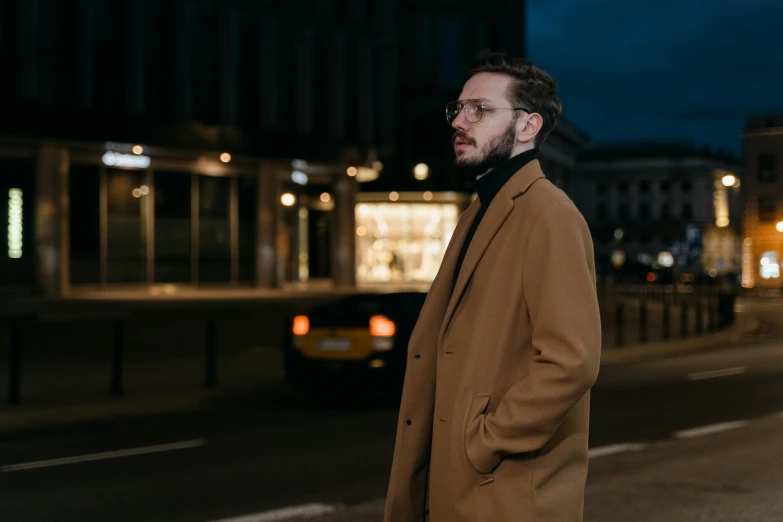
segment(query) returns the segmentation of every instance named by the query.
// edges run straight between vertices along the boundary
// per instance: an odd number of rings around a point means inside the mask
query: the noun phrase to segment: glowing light
[[[424,180],[428,178],[429,174],[429,166],[424,163],[420,163],[415,166],[413,170],[414,176],[417,180]]]
[[[617,241],[622,240],[624,236],[624,233],[622,229],[616,229],[614,233],[614,236]]]
[[[108,151],[103,155],[102,160],[105,165],[130,168],[137,168],[141,169],[148,168],[150,164],[150,158],[147,156],[126,154]]]
[[[132,148],[132,152],[137,155],[141,155],[144,151],[143,147],[140,145],[136,145]]]
[[[383,163],[377,160],[372,163],[372,168],[377,171],[382,171],[384,167]]]
[[[426,201],[431,201],[433,198],[433,193],[429,191],[425,191],[423,195],[423,199]]]
[[[296,201],[296,199],[294,195],[290,193],[284,193],[281,197],[281,202],[284,206],[289,207],[294,205]]]
[[[362,226],[358,226],[356,230],[356,234],[361,237],[365,236],[367,232],[367,231],[366,227]]]
[[[149,194],[150,192],[149,186],[143,185],[138,189],[142,192],[140,193],[145,196]]]
[[[761,267],[760,274],[763,279],[776,279],[780,277],[780,267],[778,263],[778,254],[774,251],[767,251],[762,254],[760,261]]]
[[[653,272],[648,272],[646,275],[646,280],[650,283],[652,283],[656,281],[657,277],[655,273]]]
[[[710,277],[717,277],[718,273],[716,269],[710,269],[709,272],[708,271]]]
[[[783,221],[779,221],[776,225],[776,230],[780,232],[783,232]]]
[[[306,185],[309,179],[307,174],[299,170],[293,170],[291,177],[292,181],[300,185]]]
[[[665,251],[659,253],[658,258],[658,262],[661,266],[669,268],[669,267],[673,266],[674,262],[674,258],[671,252]]]
[[[327,203],[331,201],[331,197],[329,193],[325,192],[320,195],[320,200],[325,203]]]
[[[625,252],[621,250],[616,250],[611,253],[610,259],[612,263],[615,268],[619,268],[623,266],[625,262],[626,258]]]
[[[720,217],[716,219],[716,224],[717,226],[722,228],[728,226],[730,223],[729,218],[725,217]]]
[[[231,154],[225,152],[220,155],[220,160],[224,163],[228,163],[230,162],[232,158]]]
[[[11,188],[8,194],[8,216],[7,239],[8,257],[12,259],[18,259],[22,257],[23,251],[23,193],[21,189]]]
[[[132,195],[136,198],[140,198],[143,194],[140,188],[134,188],[132,191]]]
[[[734,186],[737,180],[735,176],[731,174],[728,174],[722,177],[722,184],[727,187],[729,187]]]
[[[745,246],[751,246],[752,244],[752,239],[750,238],[745,238],[744,243]]]
[[[397,201],[399,198],[399,194],[395,191],[394,191],[389,194],[389,199],[392,201]]]
[[[353,177],[357,175],[358,171],[359,170],[355,167],[351,166],[346,170],[347,175]]]

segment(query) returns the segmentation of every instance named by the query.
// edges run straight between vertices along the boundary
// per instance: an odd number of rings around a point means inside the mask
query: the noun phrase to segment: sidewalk
[[[0,328],[0,433],[20,429],[140,415],[195,410],[249,397],[289,397],[293,390],[284,382],[282,370],[281,333],[272,330],[267,326],[278,324],[279,318],[271,312],[263,318],[249,312],[220,318],[216,323],[218,333],[217,388],[205,388],[205,331],[202,317],[191,315],[146,315],[133,317],[125,325],[123,382],[125,392],[121,397],[110,396],[112,323],[92,320],[57,323],[49,329],[26,331],[24,336],[21,381],[22,401],[21,405],[9,405],[6,400],[9,382],[7,332]],[[733,344],[759,327],[758,320],[738,313],[736,323],[723,330],[701,336],[663,341],[655,334],[654,307],[650,307],[650,343],[613,347],[614,333],[605,326],[602,365],[612,365],[672,356]],[[638,339],[638,329],[627,325],[626,340]],[[672,322],[672,333],[680,332]]]

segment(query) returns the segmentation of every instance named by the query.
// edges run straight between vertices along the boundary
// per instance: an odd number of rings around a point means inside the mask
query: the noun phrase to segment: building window
[[[765,251],[760,258],[760,275],[762,279],[777,279],[780,275],[780,266],[778,260],[778,253],[775,251]]]
[[[628,192],[628,184],[624,182],[621,182],[618,187],[619,192],[622,194],[624,194]]]
[[[759,183],[775,183],[777,180],[777,159],[775,155],[771,154],[759,154],[757,161],[757,174]]]
[[[641,181],[639,185],[639,189],[640,193],[645,194],[649,193],[650,185],[648,181]]]
[[[645,204],[640,204],[638,212],[638,216],[640,220],[648,220],[650,216],[650,210],[649,205]]]
[[[682,208],[681,217],[685,220],[689,220],[693,218],[693,214],[692,205],[689,203],[683,203]]]
[[[200,282],[227,282],[231,280],[231,244],[229,207],[230,201],[230,178],[207,176],[202,175],[198,177],[199,189],[199,247],[198,270]]]
[[[70,235],[70,279],[73,284],[100,282],[100,172],[98,166],[72,164],[69,179],[70,217],[69,221]]]
[[[685,180],[681,182],[681,190],[683,193],[687,193],[691,191],[692,187],[692,184],[690,180]]]
[[[670,182],[668,181],[662,181],[660,185],[660,192],[663,193],[668,193],[670,190]]]
[[[605,194],[607,191],[607,186],[606,184],[602,182],[603,183],[598,183],[596,187],[597,193],[601,194]]]
[[[596,207],[596,214],[597,220],[602,221],[606,220],[608,216],[608,208],[606,202],[599,202]]]
[[[257,203],[257,179],[253,177],[239,177],[238,182],[239,226],[239,280],[250,282],[255,281],[256,249],[256,221],[258,208]]]
[[[133,283],[146,282],[147,274],[146,267],[147,223],[149,195],[148,188],[144,183],[146,171],[132,171],[109,168],[107,172],[107,230],[108,283]]]
[[[630,212],[629,211],[629,206],[626,204],[620,204],[618,208],[618,217],[623,220],[627,220],[629,217]]]
[[[759,197],[758,202],[759,221],[764,222],[768,222],[775,221],[777,212],[776,205],[776,198],[773,196],[766,195]]]
[[[670,203],[666,202],[660,205],[659,211],[660,219],[666,221],[670,219],[671,219],[671,207]]]

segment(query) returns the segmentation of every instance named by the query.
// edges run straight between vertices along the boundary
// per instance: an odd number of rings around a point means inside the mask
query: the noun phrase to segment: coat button
[[[416,358],[417,360],[421,358],[420,354],[416,354],[415,356],[415,360]]]
[[[407,420],[406,423],[407,425],[411,425],[412,423],[412,421],[411,420]]]

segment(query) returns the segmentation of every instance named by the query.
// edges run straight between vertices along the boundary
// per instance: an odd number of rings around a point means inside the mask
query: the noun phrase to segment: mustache
[[[475,140],[474,140],[468,136],[465,132],[461,131],[455,131],[455,132],[452,139],[452,143],[453,143],[458,139],[470,145],[471,145],[475,146],[476,144]]]

